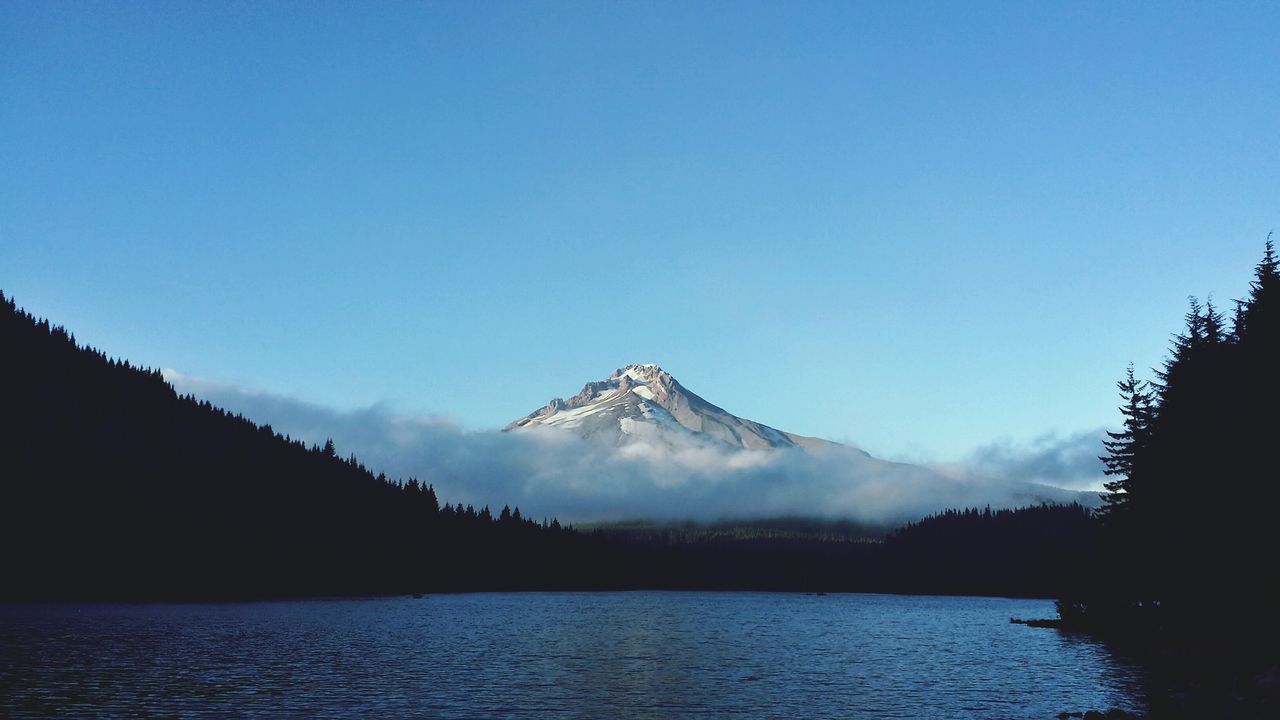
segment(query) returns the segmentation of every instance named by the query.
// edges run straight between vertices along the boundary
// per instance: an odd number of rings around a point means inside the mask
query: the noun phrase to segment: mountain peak
[[[619,445],[641,438],[673,447],[695,444],[716,444],[741,449],[770,449],[792,447],[812,447],[826,442],[787,433],[731,414],[688,390],[657,364],[627,364],[603,380],[586,383],[578,394],[566,400],[556,399],[538,410],[509,424],[506,431],[537,427],[553,427],[572,431],[584,437],[610,440]]]
[[[665,374],[669,375],[659,365],[651,363],[645,364],[629,364],[617,370],[610,376],[614,378],[624,376],[628,376],[638,378],[646,378]]]

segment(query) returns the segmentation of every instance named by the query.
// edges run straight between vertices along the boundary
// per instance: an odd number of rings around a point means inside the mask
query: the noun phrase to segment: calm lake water
[[[1143,708],[1139,670],[1114,658],[1093,641],[1008,623],[1009,616],[1044,617],[1054,614],[1049,601],[870,595],[634,592],[626,593],[468,594],[443,596],[221,604],[0,605],[0,717],[544,717],[1051,718],[1065,710]]]

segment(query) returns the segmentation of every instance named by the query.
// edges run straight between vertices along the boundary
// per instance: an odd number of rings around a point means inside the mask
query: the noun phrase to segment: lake
[[[1052,718],[1062,711],[1111,708],[1142,710],[1141,672],[1089,639],[1008,623],[1009,617],[1052,617],[1052,603],[1039,600],[840,594],[624,592],[616,593],[504,593],[214,604],[74,604],[0,605],[0,717],[344,717],[542,717]]]

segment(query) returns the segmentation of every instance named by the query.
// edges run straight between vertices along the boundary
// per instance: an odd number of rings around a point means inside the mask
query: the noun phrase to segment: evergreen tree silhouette
[[[1119,432],[1107,431],[1108,439],[1103,443],[1108,454],[1100,458],[1105,464],[1105,473],[1115,479],[1103,484],[1107,492],[1102,497],[1105,503],[1101,513],[1104,518],[1110,518],[1123,511],[1130,497],[1130,488],[1136,484],[1135,477],[1138,460],[1147,445],[1153,416],[1152,395],[1147,383],[1136,379],[1133,364],[1127,367],[1125,378],[1117,384],[1122,401],[1120,410],[1124,418],[1124,429]]]
[[[1103,460],[1115,480],[1108,482],[1101,551],[1088,600],[1062,603],[1063,617],[1115,631],[1172,633],[1181,642],[1196,643],[1213,636],[1229,644],[1238,658],[1262,658],[1280,643],[1280,621],[1273,609],[1280,605],[1280,589],[1268,569],[1280,552],[1280,530],[1272,517],[1280,497],[1275,449],[1280,433],[1280,389],[1277,315],[1280,311],[1280,280],[1274,248],[1269,235],[1262,260],[1256,267],[1248,298],[1237,302],[1231,332],[1210,299],[1203,304],[1191,297],[1184,330],[1176,336],[1156,382],[1147,387],[1137,381],[1131,368],[1119,385],[1124,402],[1125,428],[1110,435]],[[1206,652],[1194,647],[1183,652]]]

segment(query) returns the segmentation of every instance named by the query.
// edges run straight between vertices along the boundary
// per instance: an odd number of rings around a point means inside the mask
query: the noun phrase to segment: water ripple
[[[0,605],[0,715],[17,718],[38,717],[468,718],[727,717],[894,718],[1050,718],[1064,710],[1117,707],[1142,710],[1139,673],[1090,640],[1008,623],[1009,616],[1047,616],[1053,608],[1045,601],[894,596],[636,592],[628,593],[473,594],[411,598],[297,601],[240,604],[68,605]]]

